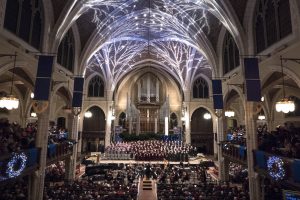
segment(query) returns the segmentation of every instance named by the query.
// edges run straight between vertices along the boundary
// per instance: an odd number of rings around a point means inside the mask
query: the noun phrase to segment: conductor
[[[151,169],[150,164],[148,164],[145,169],[146,180],[149,180],[151,175],[151,171],[152,173]]]

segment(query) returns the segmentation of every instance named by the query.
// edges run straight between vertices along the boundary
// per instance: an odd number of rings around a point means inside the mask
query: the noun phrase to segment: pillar
[[[156,83],[156,102],[159,102],[160,98],[159,93],[159,88],[160,90],[159,85],[159,81],[157,78]]]
[[[5,13],[6,5],[6,1],[0,1],[0,27],[2,28],[4,23]]]
[[[72,181],[75,179],[76,173],[77,156],[78,148],[78,127],[79,117],[72,114],[69,114],[68,119],[68,127],[69,131],[68,134],[68,138],[73,140],[77,143],[73,145],[73,149],[72,154],[69,158],[65,160],[66,164],[65,178],[67,181]]]
[[[151,94],[150,96],[151,92],[150,78],[150,76],[147,76],[147,102],[150,102],[150,100]]]
[[[49,108],[51,104],[49,102],[49,105],[47,109],[42,113],[38,114],[38,128],[35,141],[37,149],[38,148],[40,148],[39,167],[37,171],[30,176],[29,185],[29,195],[28,193],[29,198],[27,199],[36,200],[42,200],[43,198],[44,184],[47,155],[48,136],[49,120],[50,108]]]
[[[254,115],[253,109],[254,107],[254,103],[250,102],[246,102],[245,105],[245,122],[247,138],[247,158],[248,168],[249,188],[250,200],[261,200],[259,179],[258,175],[254,170],[254,159],[253,150],[257,149],[257,140],[256,123],[255,125],[256,117],[255,118]]]
[[[83,137],[82,133],[83,129],[83,123],[84,113],[82,113],[82,114],[78,116],[78,135],[80,135],[80,137],[78,137],[78,141],[77,150],[80,155],[82,151],[82,145]]]
[[[156,116],[155,119],[155,133],[158,133],[158,120]]]
[[[217,126],[217,119],[218,121],[217,117],[212,117],[213,122],[213,126],[214,142],[214,157],[217,161],[218,157],[218,138],[217,131],[218,133]]]
[[[112,128],[112,122],[111,118],[112,116],[111,107],[113,104],[112,100],[111,102],[108,103],[107,108],[108,113],[107,111],[106,123],[106,127],[105,140],[105,147],[109,146],[111,144],[112,130],[111,132]]]
[[[107,106],[106,111],[107,109],[106,119],[106,123],[105,140],[105,147],[109,146],[111,144],[112,132],[112,114],[113,100],[113,91],[109,90],[107,90]]]
[[[191,135],[190,120],[189,105],[186,105],[188,104],[184,102],[185,108],[186,108],[184,117],[185,127],[185,138],[186,144],[191,144]]]
[[[169,134],[169,121],[168,117],[165,117],[165,135],[168,136]]]
[[[217,119],[217,145],[218,143],[217,151],[218,157],[219,175],[219,180],[221,181],[225,181],[226,179],[226,175],[225,177],[226,172],[225,167],[225,161],[222,152],[222,147],[221,142],[224,141],[224,116],[222,115],[218,118]]]
[[[141,83],[139,80],[138,85],[138,102],[142,101],[141,100]]]

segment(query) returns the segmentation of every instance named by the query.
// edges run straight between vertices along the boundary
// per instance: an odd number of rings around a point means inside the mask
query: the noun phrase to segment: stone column
[[[2,0],[4,1],[0,1],[0,24],[1,30],[3,28],[5,16],[6,2],[8,1]]]
[[[156,116],[155,119],[155,133],[158,133],[158,121]]]
[[[114,102],[113,101],[113,91],[109,90],[107,92],[107,106],[106,111],[107,109],[106,119],[106,123],[105,140],[105,147],[109,146],[111,143],[111,138],[112,130],[111,132],[112,126],[112,107]]]
[[[247,158],[248,168],[249,188],[250,200],[258,200],[262,199],[260,193],[261,193],[259,185],[259,179],[258,175],[254,170],[254,159],[253,150],[257,149],[257,135],[256,126],[255,121],[256,123],[256,118],[254,115],[253,109],[254,107],[254,103],[250,102],[245,102],[245,121],[247,140]]]
[[[185,125],[185,139],[187,144],[191,144],[191,137],[190,120],[190,110],[189,105],[191,93],[189,90],[184,90],[184,100],[183,105],[185,108],[185,113],[184,117]]]
[[[29,193],[28,195],[30,200],[42,200],[43,198],[44,184],[47,155],[48,136],[49,120],[50,108],[49,108],[51,104],[49,103],[47,110],[42,113],[38,114],[38,128],[35,141],[37,149],[38,148],[40,148],[39,167],[37,171],[30,176],[29,187]]]
[[[150,78],[148,75],[147,80],[147,102],[150,102],[151,92]]]
[[[225,162],[222,152],[222,147],[221,142],[224,141],[224,117],[223,115],[218,118],[217,119],[217,141],[218,147],[217,152],[218,156],[219,174],[219,179],[220,181],[224,181],[226,180],[225,171]]]
[[[68,135],[69,133],[68,138],[73,140],[77,143],[73,145],[73,149],[72,154],[65,162],[66,166],[65,179],[68,181],[72,181],[75,179],[76,173],[75,175],[76,169],[77,158],[78,146],[78,131],[79,117],[72,114],[70,114],[68,118],[68,128],[69,130]]]
[[[164,121],[165,119],[165,135],[168,136],[169,134],[169,121],[168,117],[165,117]]]
[[[80,136],[78,139],[78,141],[77,150],[80,155],[82,151],[82,147],[83,135],[82,133],[83,129],[83,123],[84,113],[81,113],[78,117],[78,133]]]
[[[213,122],[213,126],[214,142],[214,157],[217,161],[218,157],[218,138],[217,131],[218,133],[217,125],[218,127],[217,123],[217,119],[218,121],[217,117],[212,117]]]
[[[159,81],[157,78],[156,83],[156,102],[159,102],[160,98],[159,93],[160,88],[159,85]]]
[[[185,123],[185,138],[186,144],[191,144],[191,135],[190,120],[189,105],[188,106],[186,102],[184,102],[185,107],[186,107],[184,119]]]
[[[138,85],[138,102],[142,101],[141,100],[141,83],[139,80]]]

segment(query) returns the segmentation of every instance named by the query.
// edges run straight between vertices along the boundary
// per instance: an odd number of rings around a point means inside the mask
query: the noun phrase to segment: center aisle
[[[138,191],[137,200],[157,200],[157,185],[156,181],[151,179],[148,180],[147,181],[145,177],[144,179],[140,178],[139,180],[139,184]]]

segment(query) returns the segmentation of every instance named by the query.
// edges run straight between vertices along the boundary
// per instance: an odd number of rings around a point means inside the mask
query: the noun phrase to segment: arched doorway
[[[210,113],[209,111],[204,108],[199,108],[193,112],[191,119],[191,144],[196,147],[201,152],[212,155],[214,153],[213,146],[214,139],[213,130],[213,126],[212,119],[205,119],[203,114]]]
[[[106,122],[105,115],[102,109],[97,106],[94,106],[86,110],[92,113],[91,117],[84,117],[83,122],[83,130],[82,135],[84,143],[84,147],[83,149],[88,152],[94,152],[101,151],[102,148],[104,148],[105,132]]]
[[[66,118],[64,117],[59,117],[57,120],[57,127],[60,128],[65,128],[66,126]]]
[[[119,116],[119,126],[122,126],[124,130],[126,127],[126,115],[123,111]]]

